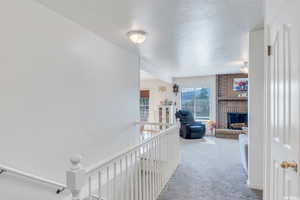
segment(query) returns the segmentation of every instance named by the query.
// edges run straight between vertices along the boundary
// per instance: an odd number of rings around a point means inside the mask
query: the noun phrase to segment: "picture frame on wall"
[[[248,91],[248,78],[234,78],[233,81],[233,90],[236,91]]]

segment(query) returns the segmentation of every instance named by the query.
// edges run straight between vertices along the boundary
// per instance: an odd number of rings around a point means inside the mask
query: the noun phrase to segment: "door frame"
[[[265,53],[264,76],[265,82],[264,86],[265,91],[264,100],[264,125],[265,123],[264,130],[265,135],[264,138],[264,156],[263,154],[264,162],[264,180],[263,195],[263,199],[265,200],[269,200],[270,198],[270,173],[271,165],[270,167],[271,157],[271,145],[270,140],[271,142],[270,123],[270,103],[269,105],[270,93],[270,63],[271,55],[270,57],[271,51],[270,36],[270,29],[269,27],[266,23],[264,27]]]

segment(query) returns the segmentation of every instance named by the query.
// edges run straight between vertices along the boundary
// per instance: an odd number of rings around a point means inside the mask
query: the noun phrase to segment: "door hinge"
[[[271,45],[268,45],[267,48],[267,55],[270,56],[272,55],[272,49]]]

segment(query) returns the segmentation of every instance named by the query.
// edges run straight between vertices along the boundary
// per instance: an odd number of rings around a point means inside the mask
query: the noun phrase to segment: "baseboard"
[[[259,190],[263,190],[263,185],[257,184],[250,184],[248,180],[247,182],[247,186],[252,189]]]

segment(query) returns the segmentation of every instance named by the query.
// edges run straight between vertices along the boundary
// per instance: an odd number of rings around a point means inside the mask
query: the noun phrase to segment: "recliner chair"
[[[205,125],[200,122],[196,122],[194,119],[193,115],[190,111],[184,110],[178,110],[175,115],[178,120],[179,117],[181,125],[180,130],[180,136],[186,139],[198,139],[203,138],[203,137],[205,134]]]

